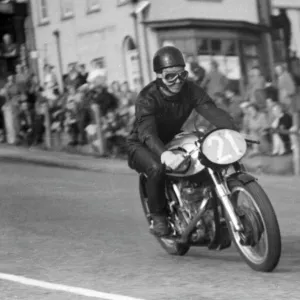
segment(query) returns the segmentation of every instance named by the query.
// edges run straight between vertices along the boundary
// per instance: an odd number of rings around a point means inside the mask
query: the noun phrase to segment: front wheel
[[[240,233],[236,232],[231,224],[229,224],[230,232],[233,240],[239,252],[248,265],[255,271],[266,272],[271,272],[275,269],[279,262],[281,254],[281,236],[277,218],[272,205],[267,195],[257,182],[252,182],[245,184],[238,181],[229,181],[228,186],[232,194],[231,199],[237,213],[244,227],[244,232],[241,239]],[[243,201],[244,200],[248,205],[244,204]]]

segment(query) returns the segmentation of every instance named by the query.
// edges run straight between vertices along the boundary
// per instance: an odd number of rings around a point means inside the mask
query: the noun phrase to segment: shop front
[[[247,22],[211,20],[188,19],[184,20],[146,22],[146,24],[156,31],[159,46],[167,45],[171,44],[177,47],[186,55],[192,55],[197,57],[199,64],[207,71],[209,71],[211,59],[217,61],[220,69],[236,87],[237,91],[243,92],[248,80],[247,76],[249,69],[255,66],[259,66],[264,74],[269,77],[268,70],[269,70],[268,61],[264,52],[262,40],[262,34],[266,29],[265,27]]]

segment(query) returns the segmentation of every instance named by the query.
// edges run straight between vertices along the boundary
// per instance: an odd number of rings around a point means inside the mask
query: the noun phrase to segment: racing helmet
[[[161,71],[165,68],[179,66],[185,67],[185,63],[183,55],[180,50],[173,46],[167,46],[160,48],[155,54],[153,60],[153,69],[155,73],[161,73]]]

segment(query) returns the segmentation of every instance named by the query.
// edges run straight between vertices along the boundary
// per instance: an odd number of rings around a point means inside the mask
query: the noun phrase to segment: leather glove
[[[184,158],[185,158],[183,154],[176,154],[171,151],[164,151],[161,156],[161,160],[162,164],[165,164],[166,166],[167,167],[173,170],[174,170],[183,162]]]

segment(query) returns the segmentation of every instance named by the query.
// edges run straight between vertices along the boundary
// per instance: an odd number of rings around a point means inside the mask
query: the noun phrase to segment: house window
[[[254,42],[242,41],[242,50],[243,58],[246,70],[248,72],[251,68],[259,66],[260,64],[259,52],[257,43]]]
[[[87,12],[89,13],[93,12],[97,12],[100,11],[100,1],[98,0],[87,0]]]
[[[40,0],[38,1],[39,11],[40,23],[47,23],[49,20],[48,5],[47,0]]]
[[[120,6],[126,4],[127,4],[131,1],[129,0],[117,0],[117,5]]]
[[[74,13],[73,0],[61,0],[61,11],[62,19],[68,19],[73,17],[74,15]]]

